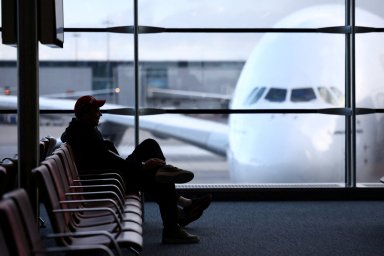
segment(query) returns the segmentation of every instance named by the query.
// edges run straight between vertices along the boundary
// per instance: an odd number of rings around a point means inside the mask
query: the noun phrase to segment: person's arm
[[[119,153],[117,149],[113,143],[112,141],[108,140],[104,140],[104,143],[105,145],[108,149],[109,150],[113,152],[118,155],[119,155]]]
[[[143,168],[146,170],[154,169],[158,169],[165,165],[165,161],[161,159],[156,158],[152,158],[143,163]]]

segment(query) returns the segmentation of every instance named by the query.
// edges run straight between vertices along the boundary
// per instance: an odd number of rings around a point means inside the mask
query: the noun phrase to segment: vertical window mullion
[[[345,108],[351,109],[352,116],[346,116],[345,139],[345,182],[347,187],[356,187],[356,118],[355,111],[356,107],[355,98],[355,0],[346,0],[345,5],[345,25],[351,28],[350,33],[347,33],[345,37],[345,98],[346,96],[345,104]]]
[[[350,79],[351,85],[351,105],[352,109],[351,124],[351,158],[352,156],[351,163],[351,186],[356,188],[356,110],[356,92],[355,87],[356,89],[355,78],[355,0],[350,0],[351,2],[351,40],[351,61],[350,65],[351,71],[351,81]]]
[[[135,101],[135,123],[134,121],[135,127],[135,145],[136,147],[139,143],[139,67],[139,56],[138,51],[139,47],[138,36],[139,29],[138,18],[138,0],[133,0],[134,4],[133,13],[134,11],[134,71]]]

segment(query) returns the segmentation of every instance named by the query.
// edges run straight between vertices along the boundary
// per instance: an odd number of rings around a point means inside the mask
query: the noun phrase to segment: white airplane
[[[316,114],[231,114],[228,124],[224,124],[175,114],[140,115],[140,128],[154,133],[175,138],[227,157],[233,181],[243,183],[344,183],[345,120],[344,116]],[[273,33],[266,34],[256,46],[246,63],[237,84],[231,105],[232,109],[307,109],[340,108],[344,107],[344,88],[345,84],[344,65],[345,59],[344,52],[345,36],[336,34],[295,34]],[[384,97],[379,87],[384,75],[382,62],[383,50],[379,35],[367,35],[368,40],[358,37],[356,45],[356,69],[357,101],[360,107],[376,107]],[[378,181],[384,174],[378,167],[377,157],[383,149],[384,134],[378,125],[383,120],[375,115],[357,116],[357,161],[358,179],[362,182]],[[276,27],[301,27],[312,28],[344,25],[344,6],[325,5],[307,8],[290,15],[277,24]],[[40,109],[72,109],[74,101],[40,98]],[[134,126],[134,119],[128,115],[103,114],[103,120],[126,126]],[[365,24],[384,24],[384,19],[362,10],[356,10],[356,16]],[[15,106],[15,99],[11,100],[9,96],[0,96],[0,106],[5,107],[7,99],[13,102],[9,105]],[[102,109],[117,109],[125,106],[106,104]]]
[[[265,114],[261,115],[230,115],[230,130],[228,159],[239,181],[263,182],[344,182],[345,122],[344,116],[313,114],[309,115],[281,114]],[[231,108],[272,109],[278,108],[305,109],[344,107],[345,65],[345,57],[344,52],[345,36],[332,34],[268,34],[259,43],[249,58],[238,81]],[[365,35],[369,40],[363,39],[361,35],[356,37],[356,63],[357,107],[373,107],[378,105],[380,86],[383,80],[382,45],[379,35]],[[384,173],[378,174],[377,159],[383,147],[383,139],[375,114],[357,118],[357,177],[360,182],[375,181]],[[344,25],[344,6],[324,5],[304,9],[287,17],[277,24],[276,27],[288,27],[313,28]],[[383,19],[362,10],[356,10],[359,23],[367,24],[384,25]]]

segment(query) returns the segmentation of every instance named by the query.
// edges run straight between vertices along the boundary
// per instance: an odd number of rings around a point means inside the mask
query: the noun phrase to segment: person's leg
[[[175,184],[168,183],[164,183],[150,182],[148,180],[141,185],[141,189],[146,192],[150,193],[156,203],[158,204],[163,224],[163,230],[162,243],[195,243],[199,242],[199,237],[190,234],[185,231],[178,223],[178,217],[177,196],[176,191]]]
[[[181,196],[180,195],[177,199],[177,201],[178,205],[182,207],[186,207],[190,205],[191,205],[192,201],[191,199]]]
[[[178,204],[183,206],[183,208],[179,208],[178,215],[178,223],[183,227],[196,220],[200,218],[202,215],[204,211],[210,204],[212,200],[212,196],[211,194],[207,194],[200,197],[190,199],[181,197],[177,200],[183,202]]]
[[[169,228],[177,226],[177,205],[176,200],[174,200],[176,192],[174,184],[166,184],[155,183],[151,184],[145,184],[144,190],[149,192],[159,206],[164,228],[168,227]]]
[[[167,198],[167,200],[174,197],[174,202],[176,202],[176,209],[175,207],[177,221],[184,226],[200,217],[204,209],[208,207],[210,200],[207,204],[206,197],[194,199],[189,199],[178,195],[175,189],[172,191],[163,193],[162,183],[159,183],[159,177],[156,178],[156,170],[152,170],[154,171],[140,173],[138,178],[140,184],[150,184],[150,187],[157,188],[152,194],[160,195],[164,194],[163,198]],[[126,158],[138,162],[144,162],[152,158],[157,158],[165,161],[166,159],[160,146],[156,140],[152,139],[146,139],[137,146],[134,151]],[[166,209],[175,208],[168,205],[168,202],[164,203],[163,204],[162,199],[158,198],[157,201],[158,201],[161,213],[167,216],[174,216],[174,212],[167,212]],[[177,204],[183,207],[183,211],[179,215],[177,209]],[[175,180],[175,176],[171,175],[171,179],[165,173],[165,180]],[[164,182],[170,184],[174,188],[174,182]],[[146,190],[151,190],[147,185]],[[164,172],[170,171],[168,169]]]
[[[161,148],[157,141],[153,139],[146,139],[137,146],[134,150],[128,157],[128,159],[133,159],[138,162],[144,162],[152,158],[157,158],[165,161],[166,160]]]
[[[134,150],[127,158],[128,161],[133,161],[138,163],[142,163],[146,162],[151,159],[159,159],[165,162],[165,157],[160,146],[156,140],[152,139],[146,139],[135,148]],[[194,176],[192,172],[178,168],[169,164],[165,164],[159,168],[155,174],[156,179],[160,183],[186,183],[192,180]]]
[[[163,223],[163,234],[162,243],[195,243],[199,241],[198,237],[187,233],[182,229],[178,223],[178,213],[177,200],[179,197],[176,192],[175,183],[159,183],[156,179],[156,174],[158,170],[154,169],[152,170],[148,170],[136,172],[135,176],[132,180],[134,184],[131,185],[138,186],[138,189],[150,193],[158,205]],[[159,144],[154,139],[146,139],[136,147],[134,151],[126,158],[138,162],[144,162],[153,158],[157,158],[165,161],[165,158]]]

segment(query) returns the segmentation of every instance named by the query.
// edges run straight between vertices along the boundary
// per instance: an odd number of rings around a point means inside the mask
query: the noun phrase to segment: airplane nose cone
[[[344,144],[342,137],[336,139],[331,129],[338,117],[320,117],[319,115],[296,117],[292,115],[274,115],[273,118],[269,115],[260,115],[246,119],[235,125],[230,137],[231,149],[230,156],[232,164],[230,164],[231,177],[237,182],[256,183],[281,183],[304,182],[341,182],[344,170],[344,152],[343,148]]]

